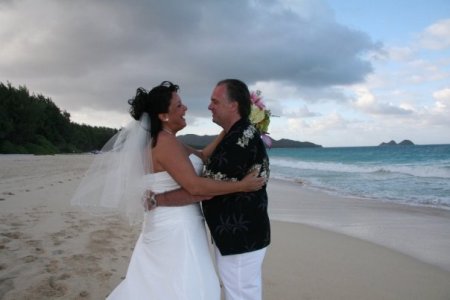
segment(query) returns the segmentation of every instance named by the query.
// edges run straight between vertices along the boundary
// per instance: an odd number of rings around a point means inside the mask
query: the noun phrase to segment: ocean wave
[[[341,196],[353,198],[362,198],[372,200],[402,204],[417,206],[422,206],[446,209],[450,210],[450,198],[445,190],[449,189],[444,187],[440,192],[436,192],[439,188],[439,183],[433,187],[428,186],[424,186],[415,182],[412,187],[408,188],[405,194],[405,186],[400,186],[384,181],[379,185],[375,186],[365,181],[349,180],[342,184],[336,184],[336,182],[324,181],[318,178],[314,178],[297,176],[290,176],[276,172],[271,172],[271,178],[288,181],[303,185],[311,189],[316,189],[327,193],[331,195]]]
[[[434,165],[390,165],[368,164],[354,164],[330,162],[314,162],[272,157],[270,161],[272,166],[301,170],[308,170],[323,171],[343,173],[363,173],[386,174],[400,174],[418,177],[437,178],[450,178],[450,166]]]
[[[300,150],[282,149],[270,152],[271,172],[271,177],[289,180],[295,182],[300,182],[306,187],[323,190],[331,194],[413,205],[436,207],[450,209],[450,164],[449,147],[425,147],[405,148],[401,151],[397,148],[381,148],[377,147],[361,148]]]
[[[392,173],[391,171],[383,168],[381,168],[373,172],[374,173],[385,174]]]

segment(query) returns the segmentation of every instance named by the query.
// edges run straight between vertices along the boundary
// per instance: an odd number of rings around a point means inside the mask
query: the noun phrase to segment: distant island
[[[408,140],[403,140],[402,142],[398,143],[397,143],[393,140],[391,140],[391,141],[387,143],[383,142],[378,146],[408,146],[415,145],[412,141]]]
[[[188,134],[184,135],[177,136],[182,142],[191,146],[195,148],[202,148],[210,143],[216,136],[214,135],[205,135],[201,136],[193,134]],[[308,142],[303,142],[286,139],[282,139],[278,140],[273,140],[272,144],[272,148],[312,148],[317,147],[315,148],[320,148],[323,146]]]

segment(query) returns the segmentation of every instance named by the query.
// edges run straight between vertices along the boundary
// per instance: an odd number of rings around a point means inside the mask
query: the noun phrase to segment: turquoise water
[[[360,147],[320,148],[276,148],[268,150],[271,166],[271,177],[295,181],[301,181],[308,185],[342,195],[360,197],[411,204],[432,206],[450,209],[450,145],[418,145],[414,146]]]

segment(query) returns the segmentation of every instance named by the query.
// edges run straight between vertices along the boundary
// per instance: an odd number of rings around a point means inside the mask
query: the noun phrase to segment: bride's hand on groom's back
[[[265,184],[266,183],[264,178],[258,176],[259,171],[258,170],[254,170],[246,175],[241,181],[243,185],[243,192],[251,192],[260,190]]]

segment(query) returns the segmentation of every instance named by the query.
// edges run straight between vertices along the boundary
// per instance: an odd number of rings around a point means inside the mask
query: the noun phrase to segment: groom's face
[[[212,121],[222,127],[226,126],[232,112],[233,107],[234,103],[228,100],[226,86],[222,84],[223,85],[216,86],[213,91],[211,97],[211,101],[208,108],[212,113]]]

